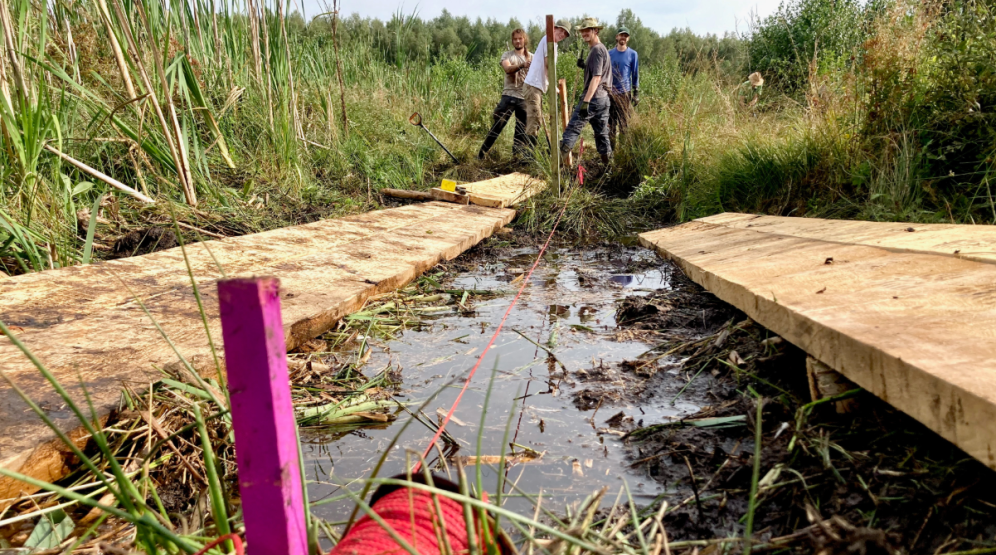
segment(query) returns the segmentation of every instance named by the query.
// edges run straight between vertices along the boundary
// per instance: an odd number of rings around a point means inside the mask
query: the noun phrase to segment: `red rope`
[[[237,534],[231,533],[220,537],[214,540],[194,555],[203,555],[213,548],[225,541],[231,540],[234,546],[236,555],[244,555],[242,540]]]
[[[464,518],[463,505],[443,495],[437,495],[441,515],[435,508],[432,495],[428,492],[411,488],[403,488],[390,493],[377,501],[372,509],[395,533],[420,553],[427,555],[437,555],[443,553],[467,553],[469,549],[468,533]],[[351,528],[328,555],[402,555],[407,553],[378,522],[366,515]]]
[[[499,325],[484,350],[479,356],[477,361],[466,378],[465,382],[451,408],[439,426],[436,432],[423,454],[422,459],[426,459],[434,446],[443,433],[446,426],[455,412],[465,392],[468,388],[472,378],[483,361],[484,357],[494,344],[513,308],[518,301],[551,241],[573,194],[575,188],[571,188],[562,208],[545,243],[540,250],[532,266],[523,279],[523,283],[505,313]],[[413,468],[412,473],[417,473],[421,466],[421,461],[417,461]],[[579,178],[583,175],[579,169]],[[583,141],[581,147],[583,153]]]

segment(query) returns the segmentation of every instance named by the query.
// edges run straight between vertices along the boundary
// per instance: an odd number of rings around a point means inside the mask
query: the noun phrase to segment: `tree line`
[[[353,14],[338,21],[337,33],[342,44],[364,44],[381,55],[389,62],[399,64],[415,60],[438,61],[461,59],[473,63],[493,61],[504,51],[510,49],[510,33],[518,27],[527,31],[533,49],[545,31],[536,21],[524,23],[514,18],[504,21],[456,16],[444,9],[440,16],[425,20],[415,15],[397,13],[387,21]],[[607,22],[602,34],[605,43],[612,45],[618,27],[626,26],[631,32],[630,46],[639,52],[642,63],[650,65],[679,62],[684,69],[692,69],[704,63],[741,64],[741,38],[731,32],[719,37],[713,34],[698,35],[688,28],[675,28],[664,35],[646,26],[631,9],[622,9],[614,22]],[[330,35],[332,22],[328,16],[319,16],[306,23],[298,13],[288,19],[288,28],[317,38]],[[573,36],[560,48],[567,51],[579,50],[582,43],[578,37]],[[568,19],[574,24],[581,22],[583,15]]]

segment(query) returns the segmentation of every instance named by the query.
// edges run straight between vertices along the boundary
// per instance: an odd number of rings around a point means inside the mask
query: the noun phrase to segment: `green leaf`
[[[41,518],[24,544],[25,547],[41,550],[56,548],[71,535],[75,527],[75,523],[61,509],[45,515]]]
[[[78,182],[72,189],[72,197],[88,191],[93,188],[93,183],[88,181]]]

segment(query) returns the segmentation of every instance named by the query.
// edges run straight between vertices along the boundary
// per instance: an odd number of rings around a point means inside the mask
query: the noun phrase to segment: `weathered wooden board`
[[[542,190],[545,186],[545,182],[528,175],[517,172],[488,180],[459,185],[466,190],[470,196],[470,204],[499,208],[505,208],[528,199]]]
[[[986,262],[996,262],[996,226],[976,225],[891,223],[809,218],[794,218],[734,213],[725,213],[698,220],[731,228],[749,229],[766,233],[808,238],[832,242],[873,246],[899,252],[917,252],[950,256]]]
[[[795,218],[757,218],[727,214],[641,235],[641,242],[675,261],[690,278],[851,380],[916,419],[991,468],[996,469],[996,268],[987,254],[996,250],[996,235],[990,226],[927,226],[891,223],[811,221]],[[926,237],[917,244],[906,238]]]
[[[339,318],[359,308],[371,296],[400,287],[440,261],[453,258],[511,221],[514,211],[431,202],[188,246],[186,250],[203,302],[213,340],[221,353],[221,339],[216,282],[224,274],[228,277],[272,275],[280,279],[286,342],[289,350],[330,328]],[[140,299],[183,356],[205,370],[212,369],[209,346],[180,247],[144,256],[7,278],[0,281],[0,316],[84,407],[81,380],[103,416],[117,405],[123,382],[143,387],[162,377],[157,369],[179,360],[142,308]],[[65,473],[65,449],[8,385],[0,385],[0,466],[50,481]],[[0,369],[34,398],[64,431],[76,430],[78,423],[28,360],[6,337],[0,337]],[[0,503],[27,489],[9,480],[0,480]]]
[[[470,199],[469,195],[459,193],[445,190],[437,187],[430,190],[430,194],[433,200],[451,202],[458,204],[470,204]]]

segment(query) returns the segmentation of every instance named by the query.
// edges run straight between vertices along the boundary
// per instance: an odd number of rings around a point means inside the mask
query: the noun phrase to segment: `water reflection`
[[[481,455],[486,464],[502,453],[503,438],[508,438],[504,451],[520,453],[519,462],[508,470],[508,480],[530,495],[543,491],[544,505],[553,508],[584,497],[605,484],[615,489],[624,475],[637,496],[655,496],[661,486],[628,470],[617,435],[607,432],[604,421],[620,411],[653,421],[687,410],[688,406],[671,407],[665,399],[640,406],[614,405],[592,412],[576,408],[570,394],[583,385],[576,372],[638,356],[651,346],[639,341],[615,340],[615,303],[623,297],[642,293],[631,284],[648,290],[667,286],[666,276],[650,263],[647,271],[622,273],[636,260],[655,261],[655,255],[642,249],[578,251],[563,250],[547,255],[531,280],[536,286],[527,288],[475,377],[447,429],[457,443],[459,457]],[[450,408],[463,381],[502,318],[512,296],[478,301],[469,311],[434,317],[418,331],[408,331],[400,338],[376,349],[366,367],[371,374],[389,365],[401,368],[403,395],[412,411],[436,393],[418,417],[433,423]],[[396,423],[342,431],[303,430],[302,439],[311,500],[337,495],[336,481],[344,482],[368,476],[409,417],[403,414]],[[509,290],[521,282],[508,283],[527,272],[535,257],[535,250],[522,250],[502,262],[453,278],[446,287]],[[401,435],[379,474],[387,476],[402,472],[412,461],[411,452],[422,452],[434,432],[428,425],[413,421]],[[333,521],[345,518],[353,505],[347,500],[318,507],[319,516]],[[498,481],[493,465],[481,466],[486,486],[492,493]],[[515,510],[532,510],[529,501],[513,495],[505,507]],[[486,411],[485,399],[492,376],[494,381]]]

